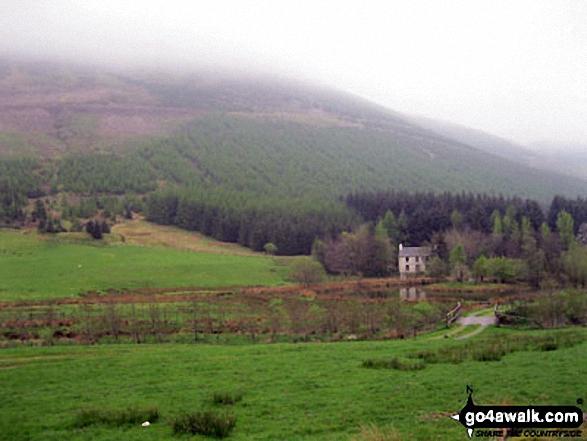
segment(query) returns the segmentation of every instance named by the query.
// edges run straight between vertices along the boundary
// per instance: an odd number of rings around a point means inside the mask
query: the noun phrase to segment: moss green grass
[[[263,256],[248,256],[201,253],[127,245],[111,245],[99,246],[95,244],[67,243],[57,240],[47,240],[34,234],[27,235],[17,232],[0,231],[0,301],[19,301],[76,296],[86,291],[146,287],[261,285],[273,285],[284,284],[288,268],[277,264],[275,259]]]
[[[464,428],[448,417],[462,408],[466,400],[465,385],[474,385],[476,404],[575,404],[577,398],[587,396],[587,343],[553,351],[519,352],[506,355],[498,362],[465,361],[459,364],[433,364],[423,370],[409,371],[363,368],[362,361],[369,358],[405,357],[420,351],[465,347],[466,342],[422,339],[401,341],[223,346],[188,344],[148,345],[61,346],[41,348],[20,347],[0,350],[0,383],[2,387],[0,405],[0,440],[159,440],[176,439],[171,428],[171,419],[184,412],[206,411],[215,408],[209,397],[219,390],[242,392],[242,400],[230,406],[237,422],[229,440],[338,440],[359,439],[362,427],[393,427],[404,439],[417,440],[465,439]],[[127,427],[88,426],[80,430],[72,425],[80,407],[125,409],[133,406],[141,408],[157,407],[160,420],[146,429],[138,425]],[[486,330],[503,338],[526,334],[538,335],[543,331],[514,332],[502,329]],[[584,339],[587,330],[580,330]]]

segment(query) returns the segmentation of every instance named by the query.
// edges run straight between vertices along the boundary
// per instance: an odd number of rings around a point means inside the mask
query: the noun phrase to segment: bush
[[[468,342],[463,345],[455,346],[433,351],[422,351],[412,356],[429,364],[437,364],[444,363],[457,364],[468,360],[477,361],[499,361],[504,355],[520,351],[550,351],[573,346],[583,341],[582,335],[574,330],[566,330],[550,335],[523,335],[493,336],[489,338],[480,338],[472,342]]]
[[[553,328],[568,325],[583,325],[587,324],[587,293],[577,290],[569,290],[547,294],[545,293],[528,301],[521,301],[507,311],[505,316],[509,323],[515,322],[528,325],[530,323],[541,328]]]
[[[421,360],[411,360],[401,359],[397,357],[387,360],[378,360],[368,359],[363,361],[363,367],[371,368],[375,368],[392,369],[404,371],[421,370],[426,367],[425,362]]]
[[[587,246],[574,245],[568,251],[563,254],[562,258],[564,270],[568,277],[570,282],[576,287],[580,286],[585,287],[587,284]]]
[[[273,243],[271,242],[267,242],[263,247],[264,250],[267,254],[274,255],[276,254],[278,250],[277,246]]]
[[[205,412],[200,412],[184,413],[177,416],[172,420],[172,427],[175,434],[186,434],[211,436],[219,438],[223,438],[229,435],[236,423],[236,419],[232,414],[207,411]]]
[[[311,258],[304,257],[300,257],[295,259],[291,265],[291,271],[289,275],[289,279],[290,281],[307,285],[321,282],[325,279],[326,275],[324,268],[319,262]]]
[[[435,256],[430,259],[426,265],[427,271],[429,276],[435,278],[442,278],[448,275],[449,271],[448,264],[439,257]]]
[[[525,263],[518,259],[513,259],[502,257],[495,257],[497,258],[488,259],[487,262],[488,276],[493,278],[501,283],[508,282],[512,283],[519,279],[523,278],[527,273],[527,267]]]
[[[495,344],[491,344],[486,346],[473,346],[470,350],[470,358],[475,361],[487,362],[494,361],[500,361],[503,356],[506,355],[506,348],[502,347],[499,343]]]
[[[82,409],[78,411],[74,425],[80,428],[100,424],[119,427],[129,425],[138,425],[145,421],[152,423],[156,422],[159,418],[159,413],[157,408],[145,408],[141,409],[132,406],[125,409],[114,410],[92,409]]]
[[[231,392],[215,392],[212,397],[211,401],[215,404],[227,405],[235,404],[240,401],[241,401],[243,396],[241,392],[229,393]]]

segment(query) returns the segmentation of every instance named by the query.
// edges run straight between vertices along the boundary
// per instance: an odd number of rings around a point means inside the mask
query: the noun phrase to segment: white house
[[[398,268],[400,273],[400,277],[403,279],[407,277],[422,274],[426,271],[426,263],[432,252],[431,247],[405,247],[401,244],[399,245],[398,264]]]

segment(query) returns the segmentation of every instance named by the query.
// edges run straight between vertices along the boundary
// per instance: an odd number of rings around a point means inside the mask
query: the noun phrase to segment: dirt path
[[[479,316],[475,313],[465,316],[459,318],[458,323],[464,326],[475,325],[480,325],[484,327],[496,324],[496,320],[494,315]]]
[[[432,339],[454,338],[454,339],[459,340],[469,338],[483,331],[489,326],[496,324],[495,318],[493,314],[489,315],[479,315],[487,312],[487,310],[480,310],[480,311],[472,313],[467,316],[461,316],[456,323],[459,324],[458,325],[446,333],[440,336],[434,337]],[[463,333],[468,326],[473,328],[467,333]]]
[[[471,313],[470,315],[461,317],[459,318],[458,322],[462,327],[458,329],[461,330],[465,327],[473,325],[480,325],[471,332],[466,334],[458,335],[455,339],[459,340],[469,338],[481,332],[488,326],[495,325],[496,323],[496,319],[494,315],[488,315],[482,316],[476,315],[479,313]]]

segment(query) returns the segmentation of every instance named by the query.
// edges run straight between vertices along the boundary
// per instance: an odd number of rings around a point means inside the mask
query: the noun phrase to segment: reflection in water
[[[425,300],[426,298],[426,292],[420,288],[416,287],[411,287],[407,288],[401,288],[400,291],[400,298],[403,300]]]

